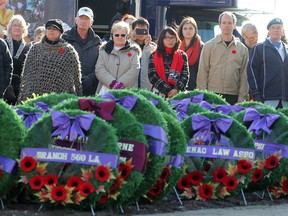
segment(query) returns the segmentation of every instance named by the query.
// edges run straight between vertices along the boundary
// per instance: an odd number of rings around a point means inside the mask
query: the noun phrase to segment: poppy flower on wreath
[[[220,168],[216,168],[218,169],[215,169],[212,175],[213,175],[213,180],[216,182],[223,182],[223,180],[227,177],[227,173],[225,169]]]
[[[276,168],[279,164],[279,160],[277,156],[273,155],[272,155],[266,159],[265,163],[265,167],[268,169],[272,169]]]
[[[184,190],[185,188],[189,188],[191,186],[189,180],[188,181],[187,176],[184,176],[183,178],[179,180],[177,184],[177,188],[180,190]]]
[[[120,175],[114,180],[113,185],[109,188],[109,192],[113,195],[111,196],[115,195],[115,193],[117,190],[118,189],[125,183],[124,179],[120,176],[122,175]]]
[[[86,182],[82,183],[79,187],[79,191],[82,196],[86,197],[90,194],[94,192],[95,190],[94,186],[88,182]]]
[[[45,176],[44,177],[44,185],[57,185],[58,183],[58,177],[55,175],[49,174]]]
[[[31,189],[36,190],[40,190],[44,184],[44,178],[41,176],[36,175],[34,176],[29,180],[29,184],[31,188]]]
[[[231,176],[227,176],[225,179],[224,177],[223,184],[226,188],[228,192],[232,192],[233,190],[237,188],[238,184],[238,180],[235,177]]]
[[[132,164],[132,159],[129,159],[125,164],[121,164],[118,168],[118,172],[121,173],[122,178],[125,179],[130,176],[131,172],[132,172],[132,168],[134,167]]]
[[[66,51],[62,48],[60,48],[58,51],[59,54],[62,54]]]
[[[196,198],[203,200],[203,201],[208,200],[212,198],[214,194],[214,186],[211,184],[202,184],[202,185],[198,187],[198,197]]]
[[[111,174],[110,170],[110,166],[108,164],[108,168],[107,166],[100,165],[96,167],[95,172],[95,177],[98,181],[103,182],[109,181]]]
[[[239,173],[244,174],[246,174],[250,172],[252,168],[252,162],[247,160],[239,160],[237,166]]]
[[[236,54],[237,53],[236,50],[232,50],[232,54]]]
[[[103,204],[108,202],[108,197],[109,199],[108,194],[107,192],[103,197],[98,200],[99,205],[100,204]]]
[[[165,167],[162,171],[159,177],[162,181],[166,182],[171,173],[170,168],[170,166],[165,166]]]
[[[47,187],[48,191],[49,198],[53,204],[53,202],[59,202],[63,204],[73,203],[73,201],[71,199],[71,193],[73,189],[70,188],[66,186],[49,186]]]
[[[3,175],[2,166],[0,169],[0,179],[2,179]]]
[[[281,181],[282,189],[284,192],[288,194],[288,180],[286,179],[285,179]]]
[[[252,174],[252,182],[255,183],[259,181],[263,176],[263,170],[259,169],[255,169]]]
[[[74,187],[74,190],[72,191],[78,191],[79,189],[79,187],[83,182],[79,176],[72,176],[66,181],[66,185],[69,187]]]
[[[148,193],[151,195],[156,197],[157,196],[162,192],[165,186],[165,182],[162,181],[158,179],[156,183],[157,184],[154,184],[151,188]]]
[[[191,185],[199,185],[203,180],[203,174],[199,171],[194,171],[190,173],[187,176],[187,178]]]
[[[25,156],[20,162],[20,168],[26,173],[30,172],[34,170],[37,164],[37,162],[33,157],[29,156]]]

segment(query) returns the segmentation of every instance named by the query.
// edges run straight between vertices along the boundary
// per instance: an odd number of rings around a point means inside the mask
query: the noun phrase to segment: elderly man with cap
[[[98,83],[98,81],[95,75],[95,66],[98,58],[99,52],[99,48],[101,44],[101,40],[99,36],[95,34],[92,28],[92,25],[94,21],[93,18],[94,17],[93,12],[89,7],[83,7],[78,10],[77,15],[75,19],[75,25],[68,31],[63,34],[62,38],[67,41],[72,45],[73,45],[77,52],[78,52],[81,64],[82,74],[82,78],[83,96],[94,96],[95,94]]]
[[[19,102],[24,101],[28,98],[32,98],[33,94],[40,95],[47,93],[64,93],[64,92],[82,96],[81,73],[81,67],[78,54],[74,47],[62,39],[61,40],[61,35],[63,32],[63,24],[61,20],[57,19],[49,19],[45,25],[45,35],[39,43],[35,43],[28,52],[24,66],[21,79]]]
[[[256,101],[260,101],[270,105],[276,108],[287,107],[288,105],[288,85],[286,82],[288,79],[288,56],[287,58],[288,49],[287,45],[281,41],[281,37],[284,32],[283,23],[280,18],[275,18],[270,21],[267,26],[268,34],[268,38],[262,43],[257,44],[252,50],[249,61],[247,70],[247,74],[249,86]]]

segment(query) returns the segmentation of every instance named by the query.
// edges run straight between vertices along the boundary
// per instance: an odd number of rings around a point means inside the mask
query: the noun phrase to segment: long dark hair
[[[196,22],[194,18],[192,17],[184,17],[178,28],[178,34],[180,39],[182,40],[184,39],[183,30],[183,26],[186,24],[192,24],[195,29],[195,34],[192,39],[191,39],[189,44],[188,47],[185,48],[188,49],[192,47],[197,37],[199,37],[198,32],[198,27]]]
[[[180,43],[181,42],[179,37],[176,31],[171,27],[166,27],[166,28],[162,30],[159,36],[157,46],[157,53],[160,54],[164,55],[165,53],[165,49],[164,42],[163,42],[165,38],[166,33],[170,33],[169,34],[176,37],[176,42],[173,48],[173,53],[177,50],[178,50]]]

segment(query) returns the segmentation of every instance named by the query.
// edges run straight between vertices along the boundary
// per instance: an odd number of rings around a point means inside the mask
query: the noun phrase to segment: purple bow
[[[191,102],[191,98],[184,98],[186,99],[178,100],[171,100],[170,103],[172,106],[173,104],[173,108],[176,112],[177,116],[179,122],[182,122],[185,118],[189,117],[188,116],[187,112],[188,106]]]
[[[197,103],[197,104],[204,100],[204,94],[200,94],[193,96],[191,99],[191,103]]]
[[[156,107],[159,103],[160,102],[152,98],[147,98],[147,100],[148,100]]]
[[[245,107],[241,106],[233,105],[229,107],[231,108],[231,110],[238,113],[242,111],[243,110],[245,110]]]
[[[53,136],[61,135],[61,139],[64,140],[67,136],[69,137],[69,141],[74,141],[77,139],[78,135],[82,138],[86,138],[86,137],[82,129],[86,130],[87,132],[90,128],[95,116],[94,114],[86,114],[75,116],[69,116],[68,114],[59,112],[53,110],[52,113],[52,122],[53,128],[57,129],[52,133],[52,137]],[[73,123],[71,125],[71,119]]]
[[[45,112],[48,112],[51,107],[51,106],[43,102],[35,102],[34,105],[35,107],[39,108]]]
[[[246,122],[251,122],[252,120],[252,123],[248,129],[248,130],[253,132],[257,135],[259,135],[261,133],[261,129],[262,130],[270,134],[272,130],[270,128],[274,123],[276,120],[280,118],[280,115],[276,114],[263,114],[259,113],[256,109],[251,108],[247,108],[243,121]]]
[[[200,104],[200,106],[211,111],[217,112],[220,113],[227,115],[229,115],[231,111],[231,109],[229,105],[220,105],[214,106],[210,104],[210,103],[206,101],[202,101]]]
[[[192,117],[192,127],[194,131],[198,131],[193,135],[193,138],[197,138],[202,137],[204,142],[210,142],[213,138],[213,133],[211,132],[214,132],[219,142],[221,133],[226,133],[229,129],[231,126],[233,122],[233,120],[228,118],[220,118],[211,120],[203,115],[193,114]]]
[[[98,105],[94,100],[90,99],[83,98],[79,99],[78,100],[79,108],[82,110],[97,114],[97,116],[99,116],[106,121],[111,121],[114,119],[112,115],[116,105],[116,101],[106,101],[100,102]]]
[[[23,121],[26,127],[26,128],[30,128],[32,125],[34,123],[39,119],[42,117],[42,113],[38,112],[29,113],[24,111],[20,109],[17,109],[16,111],[18,115],[23,117]]]
[[[106,93],[102,95],[102,98],[105,99],[110,99],[115,101],[128,110],[131,111],[134,107],[138,99],[138,97],[136,96],[125,96],[121,98],[117,99],[113,94],[109,93]]]

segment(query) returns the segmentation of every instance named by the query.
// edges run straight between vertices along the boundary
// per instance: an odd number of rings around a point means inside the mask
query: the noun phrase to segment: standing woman
[[[7,26],[7,36],[5,40],[7,44],[13,59],[13,66],[12,85],[15,97],[15,98],[6,99],[9,104],[15,104],[18,98],[19,94],[19,88],[21,80],[20,79],[26,55],[30,47],[30,45],[25,42],[24,38],[27,36],[28,32],[28,27],[25,20],[24,19],[21,15],[14,15],[9,22]]]
[[[61,20],[57,19],[49,19],[45,26],[45,35],[39,43],[35,43],[28,52],[24,66],[21,81],[21,86],[19,98],[19,101],[24,101],[28,98],[32,98],[33,94],[40,95],[47,93],[68,93],[82,96],[81,73],[81,67],[78,54],[74,47],[66,42],[61,37],[63,30],[63,25]]]
[[[128,39],[129,32],[129,25],[123,21],[120,21],[112,26],[111,33],[112,39],[105,44],[100,48],[98,60],[96,66],[96,75],[99,81],[98,87],[96,92],[101,94],[106,92],[110,89],[119,89],[137,87],[137,82],[139,73],[140,65],[140,57],[141,51],[139,46],[134,44],[132,46]]]
[[[171,27],[167,27],[161,31],[158,41],[157,48],[155,53],[151,54],[149,59],[149,63],[148,76],[150,81],[152,85],[152,91],[166,98],[171,98],[176,95],[180,91],[185,90],[189,77],[189,70],[188,65],[187,56],[185,52],[179,49],[180,40],[178,35],[176,31]]]
[[[187,90],[194,90],[196,87],[196,81],[201,50],[204,44],[201,40],[201,38],[198,33],[198,29],[196,21],[191,17],[185,17],[182,21],[178,28],[178,33],[181,40],[180,47],[180,49],[186,52],[188,59],[190,78],[188,83]]]

